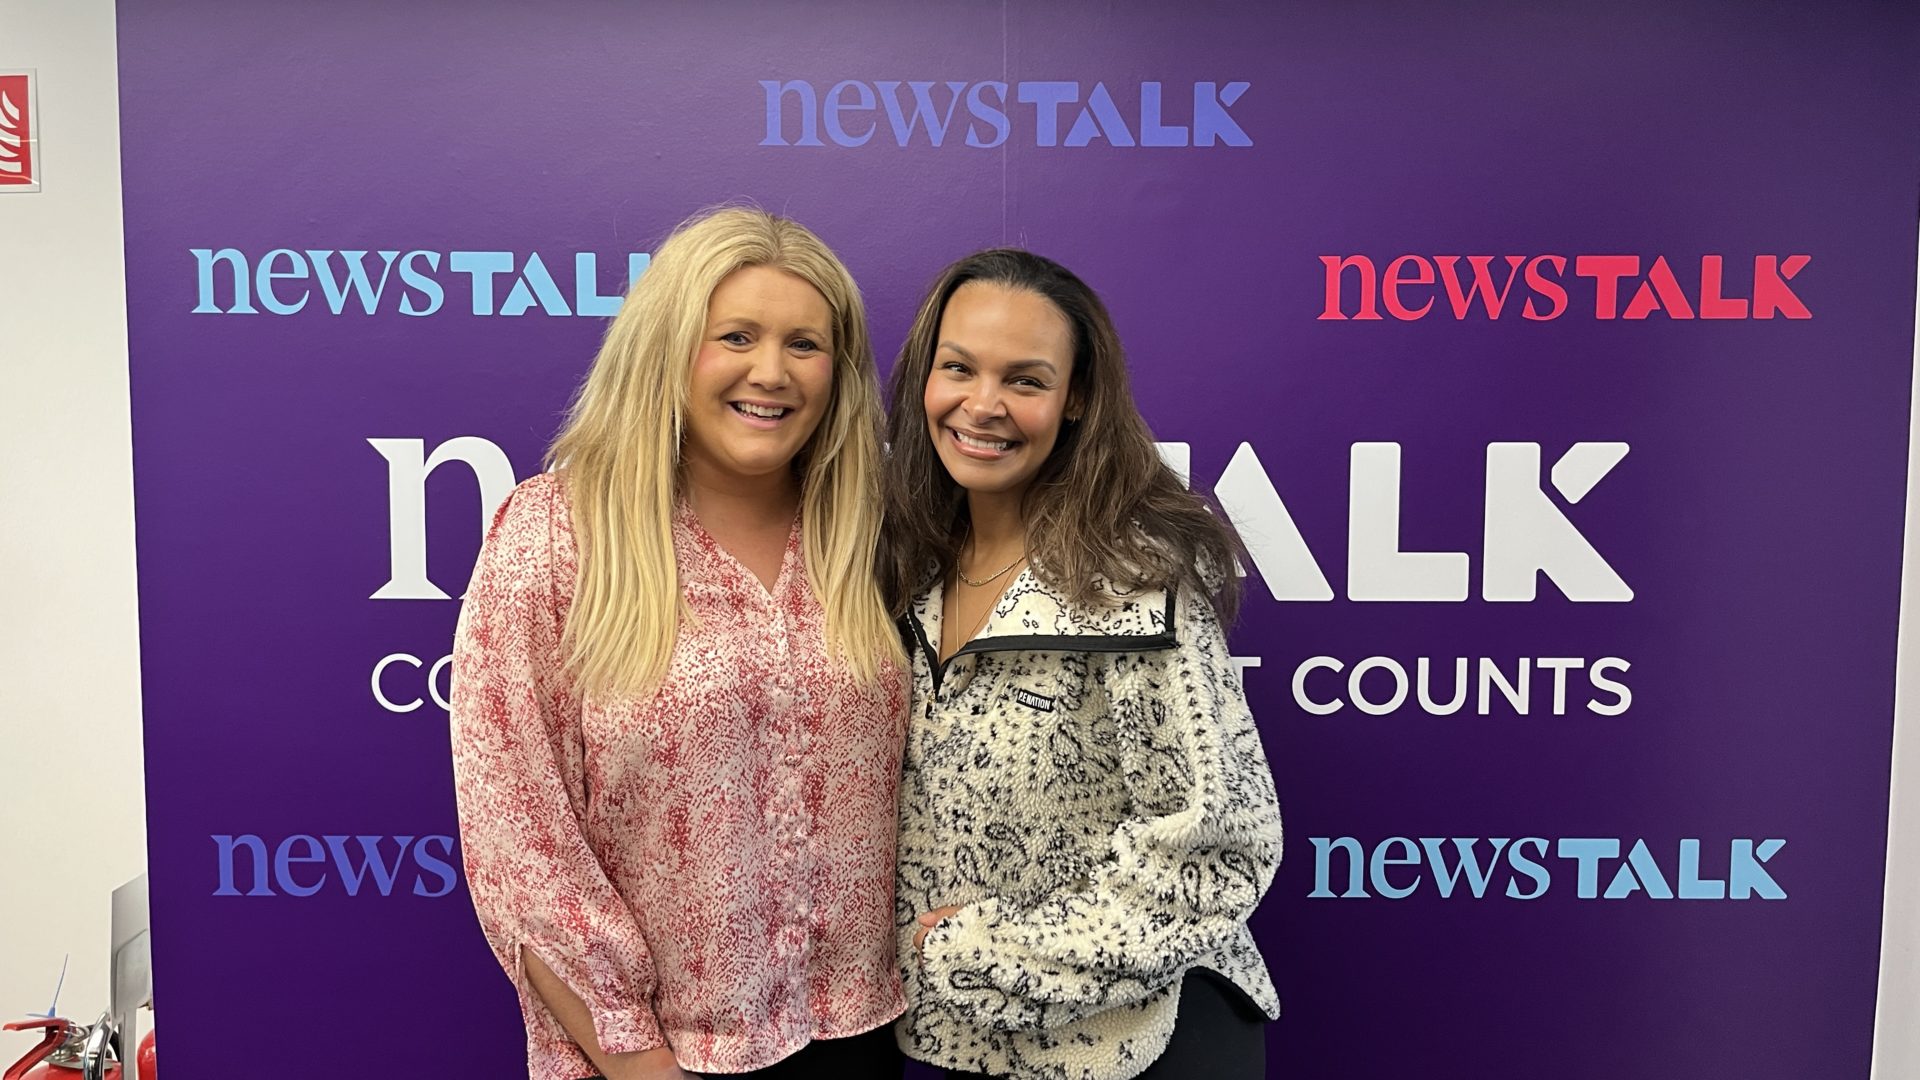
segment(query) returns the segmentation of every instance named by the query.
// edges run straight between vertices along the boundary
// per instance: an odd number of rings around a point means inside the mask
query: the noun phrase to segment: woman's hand
[[[679,1065],[671,1049],[663,1046],[651,1050],[615,1056],[606,1074],[606,1080],[699,1080],[696,1076],[683,1070]]]
[[[520,955],[529,982],[538,996],[607,1080],[698,1080],[695,1076],[681,1069],[669,1045],[643,1051],[608,1054],[599,1047],[592,1015],[587,1006],[533,949],[522,948]]]
[[[917,919],[919,925],[914,937],[914,945],[917,952],[924,956],[924,941],[929,932],[943,920],[961,910],[960,905],[948,905],[920,915]]]

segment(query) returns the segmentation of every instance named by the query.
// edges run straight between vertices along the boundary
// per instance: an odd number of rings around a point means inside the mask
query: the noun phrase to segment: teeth
[[[978,449],[998,451],[1009,449],[1013,444],[1009,441],[985,440],[973,437],[955,430],[955,435],[963,445]]]
[[[746,403],[735,403],[734,407],[741,412],[751,416],[762,418],[777,418],[783,416],[789,410],[777,407],[767,407]]]

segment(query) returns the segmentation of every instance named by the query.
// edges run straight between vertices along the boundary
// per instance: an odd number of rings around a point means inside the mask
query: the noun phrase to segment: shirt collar
[[[1023,569],[999,599],[980,632],[954,655],[1014,649],[1064,651],[1147,651],[1174,646],[1174,595],[1162,588],[1123,592],[1102,581],[1099,592],[1111,602],[1080,606],[1046,584],[1029,567]],[[910,614],[927,648],[939,640],[944,583],[938,583],[916,599]]]

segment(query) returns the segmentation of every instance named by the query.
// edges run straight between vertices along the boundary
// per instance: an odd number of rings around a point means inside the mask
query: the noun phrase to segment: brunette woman
[[[976,253],[946,269],[922,304],[892,378],[884,583],[910,646],[913,700],[902,790],[897,922],[909,1009],[896,1028],[905,1053],[960,1075],[1046,1080],[1263,1076],[1263,1021],[1277,1014],[1277,997],[1246,921],[1274,877],[1282,838],[1273,782],[1223,637],[1235,602],[1233,530],[1165,466],[1130,395],[1121,345],[1100,298],[1064,266],[1021,250]]]
[[[661,246],[614,320],[542,475],[521,484],[493,520],[467,597],[454,650],[453,746],[467,882],[488,941],[519,992],[533,1080],[676,1080],[691,1071],[764,1077],[898,1077],[902,1065],[886,1026],[903,1009],[891,930],[894,810],[906,689],[897,635],[873,582],[877,532],[878,394],[861,298],[843,265],[803,226],[755,210],[728,209],[688,222]]]

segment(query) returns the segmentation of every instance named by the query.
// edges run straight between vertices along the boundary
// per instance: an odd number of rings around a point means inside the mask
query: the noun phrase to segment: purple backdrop
[[[457,613],[474,556],[490,482],[532,473],[629,264],[694,208],[741,196],[802,219],[838,249],[866,290],[882,358],[898,347],[919,291],[942,264],[978,246],[1018,242],[1062,260],[1100,289],[1119,319],[1148,419],[1203,484],[1219,484],[1256,548],[1236,644],[1288,817],[1288,858],[1256,924],[1287,1009],[1271,1030],[1272,1076],[1866,1077],[1875,996],[1912,340],[1920,12],[1883,5],[1654,4],[1551,13],[1537,6],[1065,3],[1044,5],[259,3],[119,0],[122,111],[153,916],[170,1075],[335,1078],[376,1066],[429,1076],[512,1077],[523,1061],[517,1016],[455,877],[445,711],[426,690]],[[1392,697],[1427,657],[1444,706],[1457,657],[1470,658],[1469,701],[1455,713]],[[1398,551],[1460,553],[1451,561],[1395,558],[1387,447],[1399,446]],[[1518,269],[1497,319],[1470,286],[1477,257],[1495,294]]]

